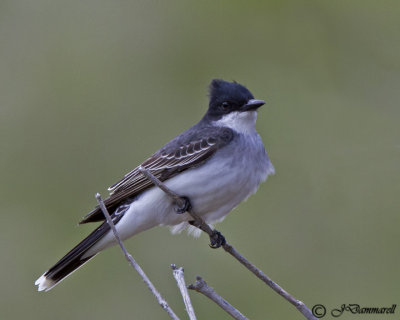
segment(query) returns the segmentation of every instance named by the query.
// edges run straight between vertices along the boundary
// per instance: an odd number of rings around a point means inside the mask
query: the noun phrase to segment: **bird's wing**
[[[215,132],[207,137],[200,140],[192,141],[187,141],[178,147],[171,148],[171,143],[167,145],[126,175],[118,182],[113,185],[109,188],[110,195],[104,202],[107,208],[111,213],[125,201],[133,198],[145,190],[153,186],[152,182],[147,179],[139,170],[140,167],[147,169],[157,178],[162,181],[166,180],[185,170],[198,166],[207,160],[220,148],[232,139],[233,133],[226,130],[231,129],[224,128],[224,135],[215,135]],[[104,216],[98,206],[94,210],[87,214],[79,224],[104,220]]]

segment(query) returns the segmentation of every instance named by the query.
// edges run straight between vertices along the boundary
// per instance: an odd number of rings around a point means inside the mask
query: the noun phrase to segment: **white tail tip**
[[[44,273],[42,276],[35,281],[35,285],[39,286],[38,287],[38,291],[48,291],[53,288],[56,284],[56,282],[44,276]]]

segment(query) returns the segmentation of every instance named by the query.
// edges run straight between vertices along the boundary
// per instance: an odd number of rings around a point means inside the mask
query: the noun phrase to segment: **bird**
[[[245,86],[233,81],[227,81],[220,79],[213,79],[209,86],[209,107],[199,122],[173,139],[108,189],[110,194],[104,203],[109,212],[120,238],[124,240],[144,231],[157,226],[169,226],[172,233],[178,233],[185,229],[195,234],[194,228],[190,223],[192,219],[188,212],[178,213],[172,199],[145,177],[141,170],[145,169],[176,193],[189,199],[191,207],[207,224],[214,224],[223,220],[225,216],[243,201],[256,192],[261,182],[265,181],[269,175],[274,174],[275,170],[268,156],[261,138],[256,130],[256,121],[259,108],[266,103],[262,100],[257,100]],[[115,237],[98,205],[82,219],[81,223],[102,222],[98,227],[35,281],[39,291],[48,291],[103,250],[116,244]]]

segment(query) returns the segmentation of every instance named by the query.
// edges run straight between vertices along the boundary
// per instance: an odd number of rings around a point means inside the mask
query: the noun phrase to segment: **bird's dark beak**
[[[265,104],[265,101],[262,100],[250,99],[246,104],[241,107],[242,111],[255,111],[260,107]]]

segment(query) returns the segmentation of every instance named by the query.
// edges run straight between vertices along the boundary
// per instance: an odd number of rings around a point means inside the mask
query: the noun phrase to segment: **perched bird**
[[[140,170],[142,166],[177,194],[188,198],[195,213],[207,223],[211,224],[221,221],[230,211],[256,191],[260,183],[266,180],[267,176],[274,173],[274,168],[267,155],[260,137],[255,128],[258,108],[266,103],[261,100],[256,100],[248,89],[239,83],[213,79],[209,87],[209,107],[205,115],[198,123],[175,138],[109,188],[110,195],[104,202],[112,218],[120,237],[124,240],[150,228],[161,225],[171,226],[172,233],[179,232],[187,228],[195,228],[189,225],[191,217],[187,212],[178,214],[173,200],[166,194],[147,179]],[[66,277],[100,252],[116,243],[114,236],[99,207],[91,211],[80,223],[104,221],[101,225],[40,277],[35,283],[40,291],[48,291]]]

